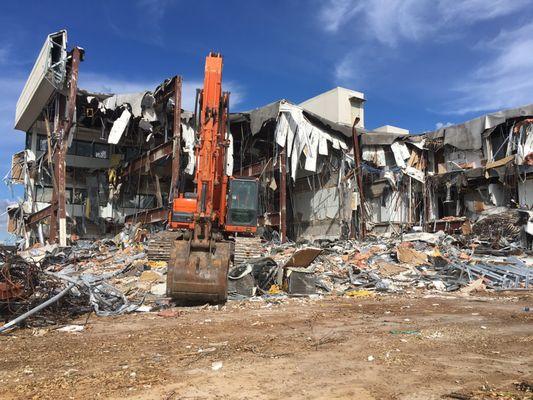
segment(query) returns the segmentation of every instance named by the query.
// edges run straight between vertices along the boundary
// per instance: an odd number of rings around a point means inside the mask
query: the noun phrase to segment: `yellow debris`
[[[271,286],[268,292],[270,294],[277,294],[281,293],[281,291],[278,285],[275,284]]]
[[[152,282],[163,281],[163,276],[161,273],[151,270],[146,270],[148,271],[143,271],[139,279],[142,282]]]
[[[151,268],[156,269],[163,268],[167,267],[167,262],[165,261],[148,261],[146,264]]]
[[[345,295],[349,297],[356,297],[363,298],[368,297],[372,297],[376,294],[374,292],[367,290],[350,290],[352,291],[345,292]]]
[[[435,247],[432,253],[431,252],[431,256],[436,257],[440,257],[442,256],[438,247]]]

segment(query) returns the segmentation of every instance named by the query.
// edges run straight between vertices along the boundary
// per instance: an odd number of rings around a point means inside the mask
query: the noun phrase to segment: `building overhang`
[[[67,53],[66,49],[67,43],[67,33],[65,29],[48,35],[30,74],[21,93],[16,105],[15,128],[22,131],[28,131],[39,116],[43,109],[47,104],[55,91],[60,90],[64,87],[66,72]]]

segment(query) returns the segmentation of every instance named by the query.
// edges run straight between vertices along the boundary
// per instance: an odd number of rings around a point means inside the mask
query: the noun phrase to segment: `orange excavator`
[[[207,303],[216,304],[224,303],[227,298],[227,281],[228,271],[234,251],[234,234],[254,234],[257,228],[258,184],[256,179],[233,177],[226,174],[226,165],[230,143],[228,136],[229,92],[222,92],[222,70],[223,60],[221,54],[211,53],[206,57],[204,86],[197,97],[196,111],[196,132],[194,192],[175,193],[169,217],[169,229],[179,233],[171,248],[167,279],[167,295],[180,304],[186,305]]]

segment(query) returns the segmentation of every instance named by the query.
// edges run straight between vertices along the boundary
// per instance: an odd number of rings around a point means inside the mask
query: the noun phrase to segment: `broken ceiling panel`
[[[109,135],[108,139],[108,143],[112,144],[116,144],[119,142],[128,126],[130,119],[132,115],[128,109],[124,109],[120,117],[114,122]]]
[[[512,109],[504,110],[488,114],[471,120],[464,123],[443,128],[428,134],[428,138],[444,137],[444,143],[463,150],[476,150],[482,148],[482,133],[487,130],[505,122],[507,120],[520,117],[533,115],[533,104],[529,104],[524,106]]]
[[[26,159],[25,155],[26,151],[24,150],[13,154],[12,158],[11,173],[10,180],[12,183],[23,184],[25,181],[25,172],[26,168],[25,167]]]

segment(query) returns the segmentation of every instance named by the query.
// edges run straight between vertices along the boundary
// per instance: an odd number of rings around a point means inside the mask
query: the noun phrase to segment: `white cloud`
[[[411,0],[375,0],[366,8],[365,17],[367,23],[376,39],[385,44],[392,46],[396,45],[400,40],[404,39],[416,41],[432,32],[435,28],[434,24],[427,23],[430,18],[431,9],[427,1]]]
[[[481,43],[479,47],[488,53],[481,65],[454,89],[460,94],[454,97],[459,99],[449,107],[449,113],[466,114],[464,113],[497,110],[533,103],[533,42],[533,21],[514,30],[502,31],[493,41]]]
[[[352,85],[358,81],[359,87],[363,78],[369,82],[369,74],[374,74],[383,60],[382,53],[394,58],[395,47],[405,42],[423,42],[461,37],[477,23],[492,20],[524,10],[530,5],[530,0],[441,0],[369,0],[365,2],[358,0],[324,0],[317,16],[323,30],[337,36],[358,33],[357,50],[350,49],[342,55],[334,70],[334,77],[337,82]],[[479,44],[475,50],[486,52],[479,54],[480,66],[455,85],[454,100],[440,111],[455,113],[466,113],[506,108],[533,102],[533,22],[516,29],[501,32],[494,40]],[[360,48],[373,49],[373,53],[366,51],[362,53]]]
[[[341,85],[348,85],[359,90],[362,90],[366,89],[369,78],[369,72],[372,64],[376,69],[378,64],[389,56],[380,52],[376,52],[376,48],[362,44],[360,46],[340,58],[339,62],[335,65],[334,76],[335,83]]]
[[[471,23],[486,20],[511,14],[529,5],[529,0],[464,0],[460,1],[454,0],[440,0],[438,6],[439,13],[442,15],[445,21],[461,21]]]
[[[429,23],[432,3],[427,0],[373,0],[365,2],[354,0],[326,0],[319,14],[323,29],[330,32],[339,32],[342,27],[344,31],[350,30],[349,22],[351,26],[359,27],[361,31],[382,43],[393,46],[401,39],[415,40],[434,29],[434,25]]]
[[[448,127],[454,125],[450,122],[446,122],[446,123],[441,122],[437,122],[435,125],[435,127],[437,130],[442,128],[444,127]]]
[[[408,0],[369,0],[365,2],[358,0],[328,0],[323,3],[318,15],[322,28],[326,31],[337,34],[341,29],[350,30],[352,26],[359,28],[361,32],[386,45],[393,46],[404,40],[411,41],[420,41],[438,32],[448,31],[479,22],[510,14],[524,8],[529,4],[528,0],[515,0],[511,2],[504,0]]]
[[[164,46],[165,42],[162,28],[165,26],[165,18],[172,14],[168,12],[168,7],[177,0],[138,0],[130,2],[136,11],[136,13],[123,19],[121,23],[110,15],[107,16],[109,25],[114,32],[121,37],[127,39],[158,46]]]
[[[135,93],[150,90],[154,90],[158,85],[157,81],[136,81],[129,79],[112,77],[105,74],[90,72],[84,72],[79,74],[79,87],[92,92],[105,93]]]
[[[153,21],[156,22],[163,18],[165,14],[166,9],[168,5],[172,3],[172,0],[136,0],[136,7],[143,11],[144,15]]]
[[[336,32],[342,25],[362,10],[364,3],[360,2],[354,4],[353,0],[331,0],[325,2],[319,16],[324,30],[332,32]]]
[[[137,0],[136,7],[140,11],[141,19],[140,26],[142,26],[143,31],[142,33],[148,41],[151,41],[155,44],[163,45],[163,37],[161,27],[163,18],[168,7],[172,0]]]
[[[342,59],[335,67],[335,78],[336,82],[340,82],[349,81],[353,82],[363,78],[361,71],[358,71],[355,66],[356,62],[355,56],[349,54]]]

